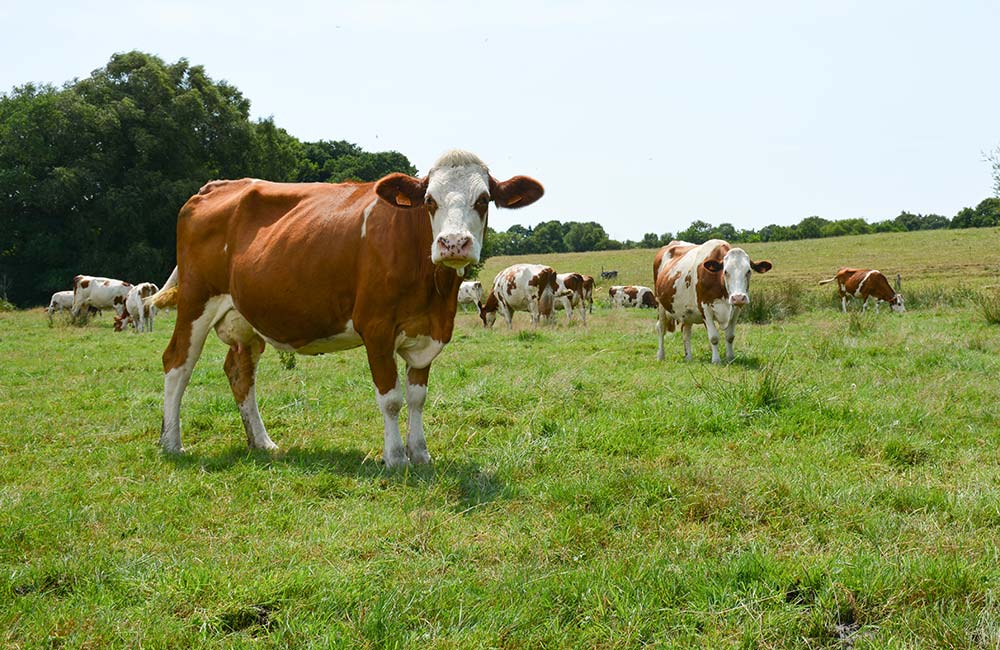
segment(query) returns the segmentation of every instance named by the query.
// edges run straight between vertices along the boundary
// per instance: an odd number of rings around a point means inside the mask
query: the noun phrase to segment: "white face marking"
[[[484,196],[489,200],[489,176],[485,165],[470,163],[447,167],[447,153],[441,166],[432,168],[428,178],[427,196],[438,206],[431,216],[433,242],[431,257],[434,264],[442,264],[458,269],[478,261],[481,253],[486,221],[474,207]],[[454,251],[448,251],[438,244],[443,241],[455,244]],[[470,243],[466,246],[461,243],[466,241]]]
[[[745,304],[749,302],[749,287],[751,271],[749,255],[743,249],[733,248],[725,256],[723,262],[723,275],[726,289],[733,304]],[[745,303],[733,302],[745,298]]]

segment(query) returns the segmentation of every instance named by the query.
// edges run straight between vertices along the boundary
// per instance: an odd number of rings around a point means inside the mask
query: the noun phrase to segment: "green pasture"
[[[695,329],[693,362],[685,363],[679,333],[666,340],[667,361],[655,362],[654,311],[597,309],[587,324],[529,326],[526,313],[487,332],[473,311],[459,313],[454,339],[433,366],[425,420],[432,465],[393,472],[380,465],[382,427],[363,350],[303,358],[287,370],[272,349],[262,359],[256,392],[277,453],[250,452],[222,369],[225,347],[211,338],[183,401],[184,456],[165,456],[157,450],[163,385],[159,357],[172,331],[172,314],[161,315],[152,335],[114,334],[106,316],[79,328],[58,320],[50,328],[41,309],[0,313],[0,647],[685,648],[994,648],[1000,646],[1000,326],[988,322],[981,306],[1000,279],[997,229],[911,233],[746,246],[753,257],[771,259],[775,271],[754,279],[750,293],[797,303],[737,330],[735,363],[712,367],[704,329]],[[839,314],[830,288],[813,285],[845,265],[877,266],[916,297],[905,314]],[[564,270],[598,274],[601,266],[620,269],[619,283],[651,284],[652,250],[532,257]],[[513,260],[488,259],[483,280]]]

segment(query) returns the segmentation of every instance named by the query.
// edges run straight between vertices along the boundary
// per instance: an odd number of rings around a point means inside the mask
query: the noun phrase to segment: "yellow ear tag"
[[[410,201],[409,197],[402,193],[397,193],[395,200],[396,204],[402,206],[411,207],[412,205],[411,201]]]
[[[514,205],[522,201],[523,197],[519,195],[512,198],[507,201],[507,205],[510,206]]]

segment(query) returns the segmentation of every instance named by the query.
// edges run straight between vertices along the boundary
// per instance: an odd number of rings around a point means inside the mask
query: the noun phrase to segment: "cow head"
[[[893,297],[890,302],[890,306],[893,312],[900,313],[904,313],[905,311],[904,300],[903,295],[899,293],[895,293]]]
[[[464,151],[454,150],[444,154],[435,164],[424,179],[419,179],[397,173],[384,177],[376,185],[376,192],[381,198],[398,207],[426,208],[431,221],[432,235],[431,259],[433,263],[450,267],[462,271],[468,265],[479,261],[486,230],[488,205],[491,200],[499,207],[518,208],[529,205],[539,199],[545,191],[538,182],[528,177],[516,176],[504,182],[495,181],[485,164],[475,155]]]
[[[486,303],[477,302],[480,317],[483,322],[485,328],[492,328],[495,322],[498,308],[498,301],[494,292],[492,290],[487,298]]]
[[[715,273],[723,271],[723,281],[729,304],[736,306],[741,306],[749,304],[749,289],[751,270],[760,273],[764,273],[772,269],[772,264],[768,261],[753,262],[745,251],[740,248],[732,248],[726,254],[722,261],[715,259],[708,259],[703,262],[704,268]]]

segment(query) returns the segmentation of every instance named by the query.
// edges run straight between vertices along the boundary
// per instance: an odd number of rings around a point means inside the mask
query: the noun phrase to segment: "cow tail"
[[[148,307],[153,306],[159,309],[174,307],[177,305],[179,293],[178,274],[177,266],[175,267],[168,279],[160,290],[151,296],[143,299],[143,303],[144,307]]]

